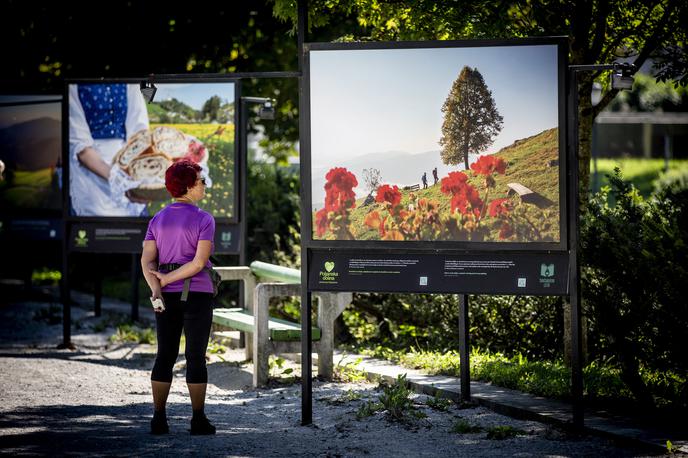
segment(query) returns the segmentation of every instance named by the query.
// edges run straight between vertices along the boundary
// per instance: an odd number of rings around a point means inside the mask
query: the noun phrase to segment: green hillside
[[[518,182],[552,202],[547,208],[540,208],[534,205],[522,203],[515,197],[511,198],[527,220],[529,225],[531,220],[539,224],[541,231],[540,240],[547,241],[558,240],[559,210],[559,169],[558,165],[548,166],[549,162],[558,160],[558,128],[552,128],[534,136],[519,140],[495,153],[508,163],[505,175],[494,175],[496,185],[485,199],[484,177],[474,175],[468,171],[469,183],[479,190],[481,198],[485,201],[507,197],[507,183]],[[360,196],[360,186],[357,190],[360,197],[350,215],[352,231],[356,239],[363,240],[379,239],[378,231],[370,228],[364,224],[365,216],[375,209],[384,217],[387,213],[383,204],[376,203],[362,207],[366,195]],[[413,192],[419,199],[423,198],[439,202],[441,217],[449,217],[451,208],[450,202],[451,197],[441,192],[441,177],[439,183],[417,191],[409,191],[401,190],[402,196],[401,204],[406,208],[410,202],[409,195]],[[495,229],[486,240],[498,241],[499,229]]]

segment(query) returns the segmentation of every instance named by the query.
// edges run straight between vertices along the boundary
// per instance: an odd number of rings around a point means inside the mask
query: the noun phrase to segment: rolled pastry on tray
[[[135,189],[129,189],[129,196],[150,201],[170,199],[165,187],[165,172],[171,163],[184,159],[203,164],[207,162],[208,152],[204,145],[192,136],[185,135],[182,131],[170,126],[159,126],[149,130],[141,130],[131,137],[127,143],[113,158],[113,166],[119,167],[134,181],[145,181]]]

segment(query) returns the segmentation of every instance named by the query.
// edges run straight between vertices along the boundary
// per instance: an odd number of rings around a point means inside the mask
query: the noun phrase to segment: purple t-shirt
[[[192,261],[196,253],[198,241],[205,240],[214,241],[215,223],[213,216],[194,205],[180,202],[176,202],[167,206],[156,214],[150,221],[146,235],[144,240],[155,240],[157,248],[159,265],[171,263],[184,264]],[[190,291],[213,293],[213,285],[208,272],[203,270],[193,276],[190,285]],[[162,292],[182,292],[184,280],[180,280],[169,284],[162,288]],[[209,260],[206,267],[212,266]]]

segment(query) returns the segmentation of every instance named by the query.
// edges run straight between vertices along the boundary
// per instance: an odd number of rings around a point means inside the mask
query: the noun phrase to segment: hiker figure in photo
[[[151,290],[151,301],[162,298],[162,304],[155,307],[157,341],[158,345],[156,360],[151,375],[154,411],[151,427],[151,434],[164,434],[169,431],[165,410],[168,395],[173,377],[173,367],[177,359],[182,329],[185,335],[186,379],[192,405],[191,434],[215,434],[215,428],[205,416],[204,407],[207,382],[207,372],[205,356],[210,334],[212,319],[212,301],[214,294],[212,267],[209,258],[213,250],[215,222],[211,214],[195,206],[205,195],[205,180],[201,175],[201,167],[187,159],[171,164],[165,174],[165,184],[174,201],[156,214],[151,220],[145,237],[141,262],[144,275]]]
[[[425,171],[422,176],[423,189],[427,189],[427,174]]]
[[[435,186],[438,182],[438,176],[437,167],[435,167],[432,171],[434,182],[433,186],[434,184]]]

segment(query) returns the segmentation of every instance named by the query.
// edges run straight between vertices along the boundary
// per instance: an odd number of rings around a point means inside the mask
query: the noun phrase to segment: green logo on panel
[[[554,264],[548,264],[542,263],[540,267],[540,276],[539,283],[545,288],[549,288],[556,281],[554,277],[555,273],[555,268]]]
[[[87,231],[82,229],[77,231],[77,236],[75,239],[75,246],[78,247],[86,247],[88,244]]]
[[[325,271],[319,271],[320,283],[325,283],[334,284],[338,283],[338,273],[333,271],[335,267],[335,263],[332,261],[327,261],[323,264]]]
[[[230,232],[222,232],[221,234],[221,238],[223,242],[231,242],[232,237],[232,233]]]

